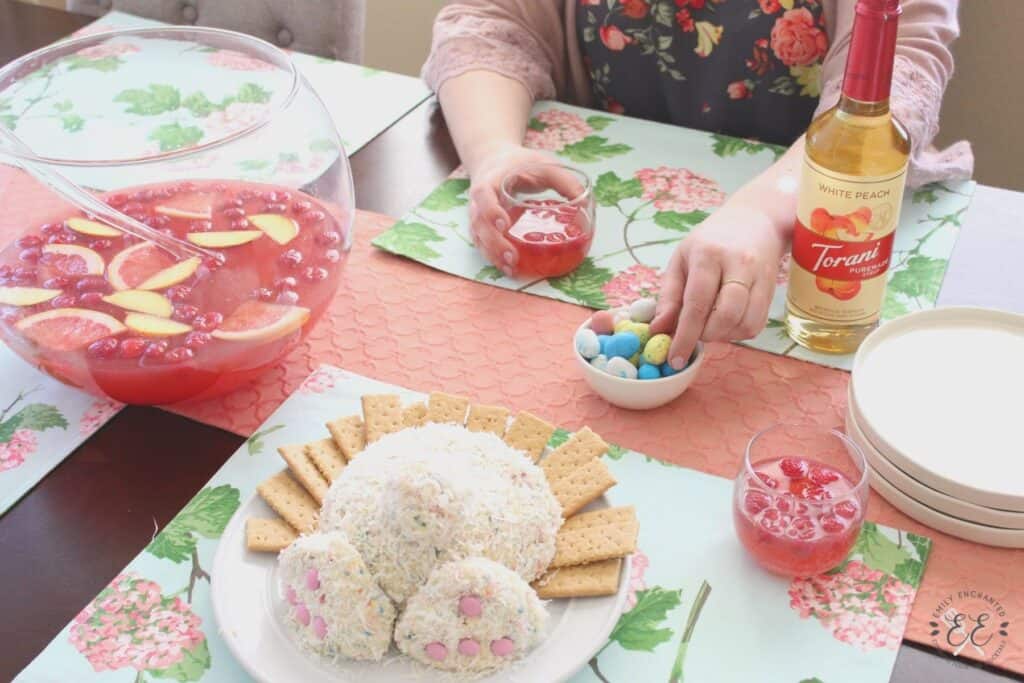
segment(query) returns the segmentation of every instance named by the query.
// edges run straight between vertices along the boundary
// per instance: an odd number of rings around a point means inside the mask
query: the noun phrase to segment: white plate
[[[852,371],[850,408],[867,439],[894,465],[922,483],[952,497],[986,507],[1024,512],[1024,443],[1021,432],[1021,407],[1024,394],[1024,316],[977,308],[955,307],[914,313],[880,327],[865,340],[855,358]]]
[[[991,526],[1024,531],[1024,513],[1013,512],[980,506],[954,498],[926,486],[908,475],[887,460],[868,440],[861,430],[853,414],[848,411],[846,419],[846,431],[850,438],[860,447],[872,469],[877,471],[883,478],[903,493],[943,513],[969,521]]]
[[[222,636],[236,659],[256,680],[271,683],[298,681],[305,683],[336,683],[354,681],[365,683],[423,682],[437,679],[439,673],[406,657],[393,654],[382,663],[370,663],[341,660],[337,664],[318,660],[303,653],[289,635],[282,623],[283,602],[278,595],[276,572],[276,555],[249,552],[245,546],[245,519],[249,517],[270,517],[274,514],[258,496],[253,496],[239,508],[220,539],[211,574],[211,593],[215,616]],[[605,642],[622,611],[627,593],[631,557],[623,563],[618,594],[609,597],[550,601],[548,605],[550,627],[547,638],[516,666],[481,680],[487,683],[527,683],[563,681],[581,669]]]
[[[1024,531],[999,528],[974,523],[944,514],[915,500],[897,489],[874,469],[869,469],[871,485],[879,494],[900,511],[921,523],[953,536],[978,543],[1009,548],[1024,548]]]

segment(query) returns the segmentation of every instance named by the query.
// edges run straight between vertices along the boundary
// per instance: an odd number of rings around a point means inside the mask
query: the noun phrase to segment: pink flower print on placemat
[[[268,71],[274,69],[273,65],[267,62],[240,52],[232,50],[221,49],[211,53],[207,58],[208,63],[214,66],[239,71]]]
[[[37,450],[38,444],[35,433],[29,429],[17,429],[11,436],[9,441],[0,443],[0,471],[13,469],[23,464],[26,458]]]
[[[137,52],[141,49],[134,44],[123,42],[117,42],[107,41],[107,42],[91,46],[78,51],[76,55],[90,59],[100,59],[110,57],[116,57]]]
[[[657,168],[640,169],[634,174],[643,187],[643,199],[652,200],[655,207],[661,211],[674,211],[683,213],[720,206],[727,197],[715,181],[692,172],[686,169],[662,166]]]
[[[570,112],[558,110],[549,110],[538,113],[531,121],[525,136],[525,146],[535,149],[559,152],[569,145],[579,142],[585,138],[593,132],[593,128],[579,116]]]
[[[641,264],[636,264],[624,270],[601,287],[607,304],[611,308],[628,305],[637,299],[657,295],[660,284],[660,274],[658,270]]]
[[[97,399],[86,411],[82,416],[79,422],[79,431],[82,436],[89,436],[93,434],[124,406],[118,403],[103,399]]]
[[[322,367],[315,371],[305,379],[300,387],[300,391],[307,394],[321,394],[334,388],[338,373],[330,368]]]
[[[139,671],[151,671],[163,678],[178,680],[198,680],[211,663],[204,633],[200,630],[201,620],[181,598],[164,596],[159,585],[130,572],[119,575],[88,605],[73,620],[69,636],[70,643],[85,656],[96,672],[108,671],[129,667]]]
[[[199,122],[205,133],[204,140],[213,141],[250,126],[262,120],[267,115],[268,105],[264,103],[254,103],[236,102],[229,105],[222,111],[214,111]]]
[[[790,605],[803,618],[815,617],[837,639],[866,651],[880,648],[897,649],[902,639],[916,592],[914,587],[878,570],[873,569],[856,560],[849,562],[841,573],[794,579],[789,587]]]
[[[636,605],[637,599],[636,595],[638,591],[643,591],[647,588],[644,578],[646,571],[649,566],[649,558],[642,551],[638,550],[632,555],[631,566],[631,571],[629,583],[628,593],[625,604],[625,611],[631,610]]]

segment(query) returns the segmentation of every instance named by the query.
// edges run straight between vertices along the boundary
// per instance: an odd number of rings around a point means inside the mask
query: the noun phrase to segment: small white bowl
[[[686,391],[697,375],[704,359],[704,344],[698,341],[690,364],[683,370],[671,376],[648,380],[630,379],[621,378],[607,373],[594,367],[575,349],[575,333],[572,340],[572,353],[575,357],[583,375],[590,387],[608,402],[619,407],[634,410],[643,410],[658,407],[672,401]],[[576,330],[589,329],[590,323],[589,318]]]

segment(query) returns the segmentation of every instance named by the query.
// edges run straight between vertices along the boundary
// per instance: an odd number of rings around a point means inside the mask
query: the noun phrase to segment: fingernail
[[[500,218],[495,221],[495,226],[498,231],[505,231],[508,226],[506,219]]]
[[[673,357],[670,362],[671,366],[676,370],[681,370],[685,368],[686,362],[682,357]]]
[[[506,264],[510,266],[514,266],[516,262],[516,253],[510,250],[503,253],[503,258]]]

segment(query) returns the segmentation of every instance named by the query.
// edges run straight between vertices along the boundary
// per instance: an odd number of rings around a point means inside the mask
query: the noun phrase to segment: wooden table
[[[0,604],[8,635],[0,641],[0,680],[11,680],[151,539],[155,532],[169,521],[243,442],[242,437],[155,409],[131,407],[124,410],[55,469],[0,520],[0,586],[7,586]],[[457,156],[438,108],[428,100],[351,158],[359,208],[395,216],[403,214],[442,180],[457,165]],[[66,35],[91,20],[10,0],[0,0],[0,65]],[[990,683],[1013,678],[908,642],[901,649],[892,679],[893,683]]]

